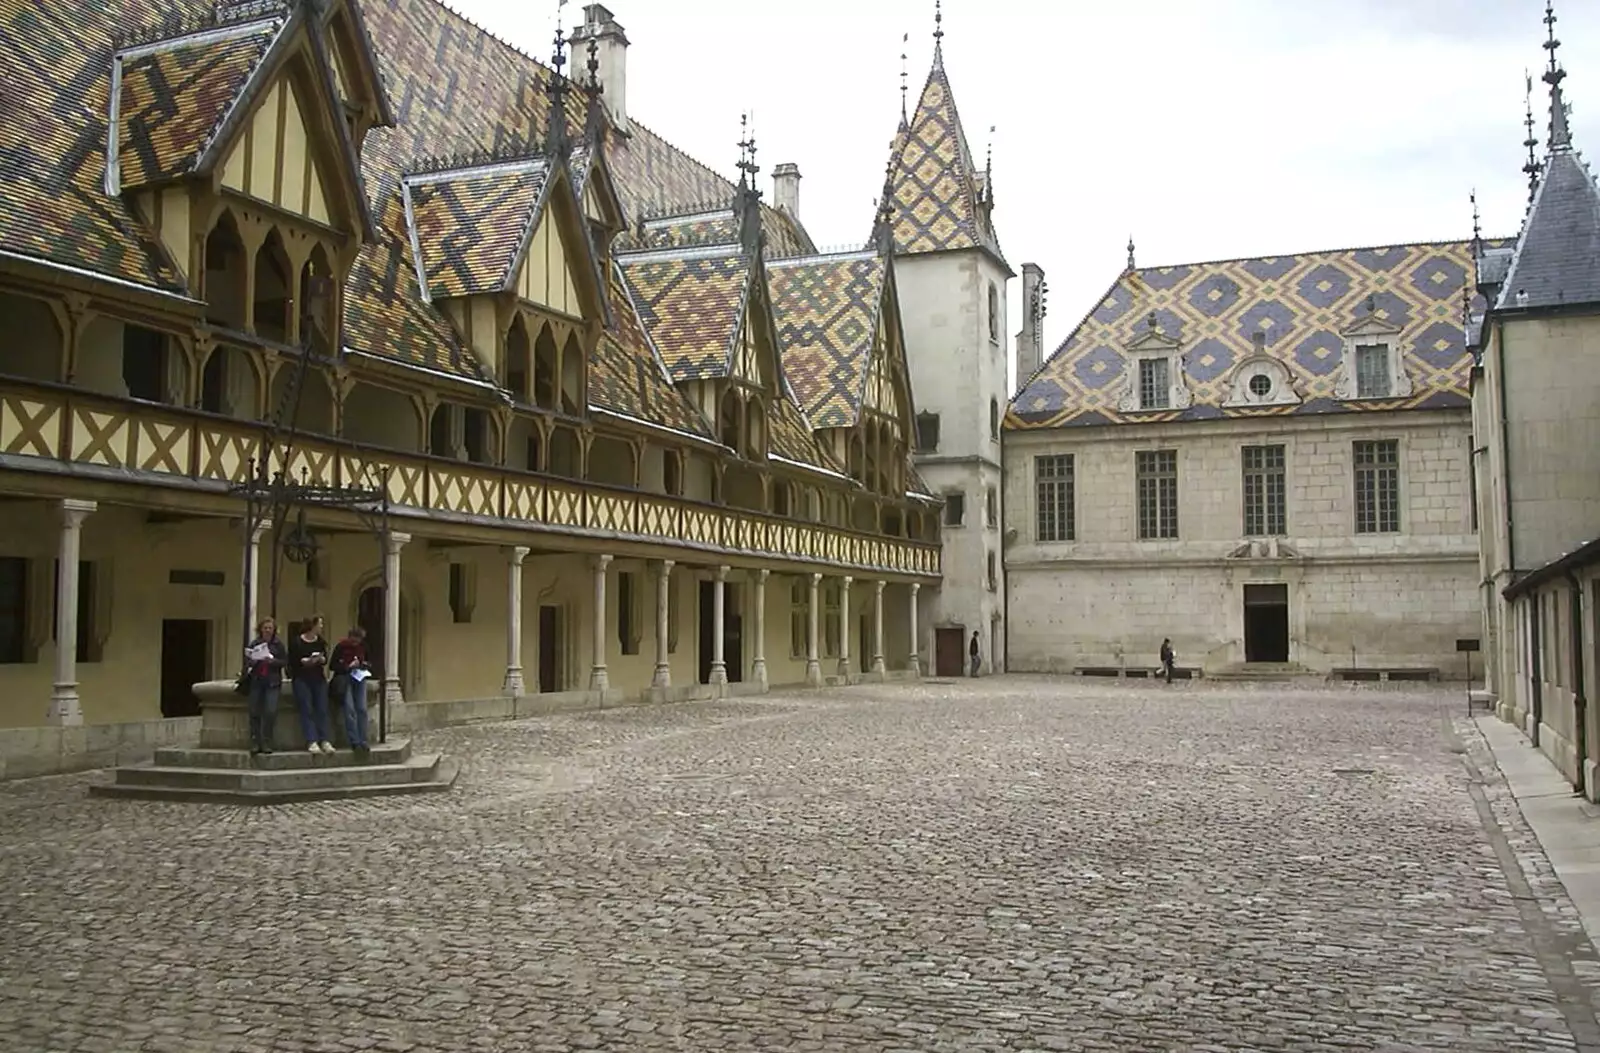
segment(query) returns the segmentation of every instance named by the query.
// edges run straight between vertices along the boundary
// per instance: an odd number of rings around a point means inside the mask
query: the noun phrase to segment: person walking
[[[1171,644],[1170,638],[1164,638],[1160,648],[1160,661],[1166,683],[1170,684],[1173,679],[1175,654]]]
[[[288,655],[294,693],[308,752],[330,754],[336,752],[330,741],[328,705],[328,687],[326,676],[328,649],[323,633],[324,619],[319,615],[314,615],[302,623],[302,630],[289,642]]]
[[[358,625],[351,628],[344,639],[336,644],[331,655],[329,666],[333,674],[332,693],[342,707],[347,740],[358,756],[363,758],[370,753],[368,738],[368,710],[366,692],[370,671],[365,644],[365,630]]]
[[[979,633],[974,630],[969,646],[970,676],[974,678],[978,677],[981,664],[981,655],[979,637]]]
[[[281,691],[284,668],[287,662],[287,651],[282,641],[277,638],[275,619],[265,618],[257,625],[255,636],[245,649],[245,665],[243,676],[246,681],[247,707],[252,755],[271,755],[274,751],[277,707]]]

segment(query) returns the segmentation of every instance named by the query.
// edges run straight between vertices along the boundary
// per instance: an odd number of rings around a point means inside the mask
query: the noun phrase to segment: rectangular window
[[[936,450],[939,444],[940,434],[940,415],[929,412],[924,412],[917,415],[916,424],[917,445],[919,452],[932,452]]]
[[[28,642],[27,633],[29,560],[18,557],[0,557],[0,664],[21,664],[28,660]]]
[[[996,557],[993,552],[987,554],[986,559],[986,579],[988,591],[997,591]]]
[[[823,653],[825,657],[835,658],[839,655],[841,627],[840,608],[841,586],[836,582],[823,584]]]
[[[1140,539],[1169,539],[1178,537],[1176,450],[1155,451],[1140,451],[1136,453],[1136,465],[1138,516],[1138,535]]]
[[[466,563],[452,562],[449,566],[448,601],[451,610],[453,622],[459,624],[471,623],[475,597],[475,582],[474,567]]]
[[[617,577],[617,631],[622,655],[633,655],[639,653],[640,637],[638,626],[637,597],[635,575],[631,572],[618,572]]]
[[[1400,531],[1398,447],[1397,440],[1356,441],[1352,447],[1355,470],[1355,524],[1357,533],[1391,533]]]
[[[962,526],[964,522],[965,501],[964,493],[945,493],[944,522],[945,526]]]
[[[1389,396],[1390,391],[1389,348],[1382,344],[1370,345],[1357,345],[1356,350],[1357,398],[1377,398]]]
[[[98,662],[101,658],[97,652],[95,628],[96,622],[96,565],[90,561],[79,561],[78,598],[76,633],[76,660],[80,663]],[[51,623],[53,641],[58,617],[60,581],[60,561],[56,559],[53,563],[55,576],[53,581]]]
[[[790,601],[791,658],[806,658],[808,653],[809,619],[809,580],[805,578],[797,578],[792,582]]]
[[[1144,409],[1164,409],[1170,406],[1170,361],[1166,358],[1143,359],[1139,363],[1139,378],[1140,406]]]
[[[164,334],[138,326],[129,324],[124,327],[123,342],[123,379],[129,397],[152,402],[166,401],[168,382],[167,340]]]
[[[1036,505],[1036,540],[1043,542],[1062,542],[1075,540],[1074,455],[1053,455],[1035,457]]]
[[[1280,445],[1242,447],[1242,462],[1244,505],[1244,535],[1249,536],[1273,536],[1286,534],[1285,446]]]
[[[986,527],[995,528],[998,524],[997,492],[993,487],[988,487],[985,494],[985,507]]]

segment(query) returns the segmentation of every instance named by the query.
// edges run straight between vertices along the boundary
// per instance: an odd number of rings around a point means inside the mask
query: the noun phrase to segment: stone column
[[[401,590],[401,550],[411,539],[411,534],[391,532],[387,535],[385,549],[384,588],[384,649],[383,662],[384,680],[383,687],[385,704],[398,704],[404,701],[400,672],[401,634],[400,608]]]
[[[838,666],[838,675],[848,683],[851,672],[851,662],[850,645],[851,635],[850,594],[854,578],[850,576],[844,576],[841,581],[840,604],[840,656]]]
[[[726,581],[730,568],[724,564],[714,570],[712,645],[712,657],[709,680],[712,685],[726,685],[728,681],[724,649],[725,639]]]
[[[262,619],[259,612],[260,548],[261,540],[272,527],[271,520],[264,520],[255,527],[251,534],[248,544],[248,576],[245,586],[246,591],[245,634],[248,639],[253,639],[256,627]],[[273,612],[273,617],[278,616]]]
[[[884,633],[883,608],[883,597],[886,581],[878,580],[874,584],[873,637],[873,653],[871,657],[871,672],[880,676],[887,674],[883,651]]]
[[[523,571],[524,561],[531,549],[525,546],[518,546],[508,549],[507,665],[503,687],[503,694],[516,699],[525,693],[524,671],[521,659]]]
[[[589,686],[590,691],[603,691],[609,688],[608,673],[606,663],[606,575],[613,557],[609,555],[599,555],[593,560],[594,574],[595,608],[594,617],[593,661]]]
[[[808,638],[807,645],[806,684],[813,686],[821,686],[822,680],[819,657],[819,638],[818,634],[819,616],[819,592],[822,575],[814,572],[810,577],[808,612]]]
[[[919,646],[918,603],[920,584],[914,583],[910,585],[909,617],[910,639],[910,652],[908,662],[908,669],[912,677],[919,677],[921,673],[918,650]]]
[[[86,517],[96,510],[97,502],[67,499],[61,501],[61,533],[59,538],[55,640],[56,668],[48,719],[52,726],[77,726],[83,723],[76,673],[78,628],[80,612],[78,608],[82,525]]]
[[[770,571],[763,569],[756,572],[754,580],[754,645],[752,661],[752,680],[764,690],[768,685],[768,672],[764,655],[765,635],[765,590]]]
[[[669,688],[671,684],[669,650],[670,580],[675,561],[663,560],[658,563],[656,626],[656,660],[652,684],[653,688]]]

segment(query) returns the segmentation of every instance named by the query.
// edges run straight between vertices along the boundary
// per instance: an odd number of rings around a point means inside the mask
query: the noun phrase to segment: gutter
[[[1571,590],[1570,615],[1572,629],[1569,644],[1572,655],[1572,671],[1574,679],[1574,742],[1576,753],[1576,776],[1574,784],[1576,791],[1588,798],[1586,764],[1588,760],[1587,701],[1585,692],[1583,595],[1582,585],[1573,569],[1569,568],[1565,576]]]
[[[1503,319],[1496,318],[1496,336],[1497,371],[1500,379],[1498,396],[1499,408],[1499,437],[1502,459],[1502,477],[1505,481],[1505,488],[1503,513],[1507,544],[1507,569],[1514,577],[1517,564],[1512,493],[1512,477],[1508,424],[1508,381],[1505,350],[1506,330]]]

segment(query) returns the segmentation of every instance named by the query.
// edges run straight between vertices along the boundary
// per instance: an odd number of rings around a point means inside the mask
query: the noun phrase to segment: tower
[[[935,44],[931,69],[914,111],[903,115],[892,145],[880,217],[893,243],[913,395],[917,410],[917,467],[933,492],[944,497],[943,586],[929,600],[922,624],[933,626],[934,640],[921,640],[921,653],[933,655],[935,672],[951,673],[949,653],[954,646],[964,664],[973,632],[977,631],[985,670],[1004,669],[1005,629],[1001,424],[1008,397],[1007,283],[1014,275],[1003,255],[992,223],[993,187],[991,167],[975,165],[944,65],[942,11],[936,6]]]

